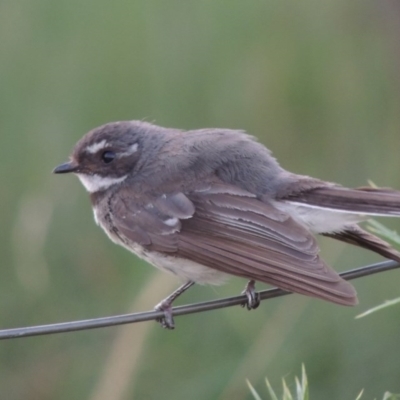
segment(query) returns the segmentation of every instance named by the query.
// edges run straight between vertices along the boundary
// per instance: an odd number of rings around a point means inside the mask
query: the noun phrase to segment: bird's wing
[[[120,196],[115,201],[119,202],[119,213],[113,213],[114,223],[120,233],[133,242],[138,242],[138,230],[141,234],[140,243],[149,249],[187,259],[225,273],[272,284],[286,290],[320,298],[341,304],[352,305],[357,302],[356,293],[353,287],[325,264],[318,254],[319,249],[313,236],[288,215],[269,204],[259,200],[252,194],[236,187],[224,184],[215,184],[203,190],[159,196],[155,201],[138,206],[126,196]]]

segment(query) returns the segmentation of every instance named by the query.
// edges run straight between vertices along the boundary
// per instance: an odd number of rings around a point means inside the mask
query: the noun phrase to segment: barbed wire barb
[[[26,327],[0,330],[0,340],[20,338],[34,336],[85,330],[147,321],[159,319],[164,315],[162,311],[148,311],[93,319]],[[236,296],[210,301],[180,306],[173,307],[173,317],[195,313],[214,310],[229,307],[236,305],[244,304],[247,299],[245,295]],[[400,268],[400,263],[393,261],[383,261],[383,262],[372,264],[347,271],[340,274],[345,280],[351,280],[362,277],[395,269]],[[276,288],[259,292],[260,294],[260,300],[265,300],[291,294],[291,293]]]

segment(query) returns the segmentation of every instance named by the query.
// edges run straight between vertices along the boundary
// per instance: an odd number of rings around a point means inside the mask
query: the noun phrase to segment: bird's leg
[[[167,297],[155,306],[155,311],[164,311],[164,317],[156,320],[161,323],[162,327],[168,329],[174,329],[175,325],[174,326],[174,321],[172,313],[172,303],[183,293],[192,286],[196,283],[192,281],[188,281],[177,289]]]
[[[240,294],[242,294],[246,295],[247,299],[246,303],[242,304],[242,308],[246,306],[248,310],[255,309],[260,305],[260,295],[255,289],[255,282],[254,280],[250,280],[247,284],[244,291]]]

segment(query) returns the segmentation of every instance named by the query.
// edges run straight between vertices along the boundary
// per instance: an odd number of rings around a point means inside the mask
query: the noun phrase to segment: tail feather
[[[348,243],[373,251],[387,258],[395,261],[400,262],[400,252],[394,249],[390,244],[376,236],[364,230],[357,225],[351,225],[344,230],[340,232],[334,233],[323,233],[324,236],[331,237],[342,241]]]
[[[379,188],[363,187],[352,189],[345,188],[340,186],[328,186],[301,192],[290,196],[285,199],[292,202],[296,202],[309,205],[312,207],[323,208],[359,214],[365,214],[383,216],[400,216],[400,192],[389,188]]]

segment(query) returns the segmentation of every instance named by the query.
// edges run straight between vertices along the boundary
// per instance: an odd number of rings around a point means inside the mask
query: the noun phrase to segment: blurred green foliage
[[[120,248],[114,246],[94,223],[86,193],[76,178],[52,176],[52,167],[65,160],[75,141],[91,128],[112,120],[143,119],[178,128],[223,127],[246,129],[268,146],[287,169],[348,185],[364,185],[369,178],[381,186],[400,187],[399,133],[400,129],[400,5],[394,0],[253,1],[231,0],[191,2],[152,0],[123,1],[87,0],[1,0],[0,5],[0,143],[2,154],[0,209],[1,239],[0,319],[2,328],[64,321],[149,309],[178,284],[173,278],[163,275]],[[400,392],[400,355],[398,311],[396,306],[358,321],[353,318],[357,313],[398,295],[398,272],[394,271],[355,282],[362,306],[351,309],[293,295],[264,303],[257,311],[249,313],[237,308],[178,318],[176,331],[166,332],[154,323],[0,342],[0,385],[1,399],[95,399],[252,399],[245,378],[260,388],[266,375],[274,386],[283,376],[292,377],[304,361],[313,385],[313,399],[354,399],[363,387],[365,398],[379,398],[384,391]],[[321,243],[324,258],[339,270],[376,261],[378,256],[324,239]],[[196,287],[181,299],[184,303],[237,294],[242,290],[244,280],[234,279],[222,288]]]
[[[309,400],[309,389],[307,377],[304,365],[303,363],[302,368],[302,375],[300,381],[298,377],[295,377],[295,397],[293,397],[293,393],[289,389],[285,379],[282,379],[282,400]],[[279,399],[271,385],[268,379],[266,379],[266,383],[267,391],[271,400],[279,400]],[[262,398],[258,392],[254,388],[248,380],[247,383],[251,392],[254,397],[254,400],[262,400]],[[355,400],[359,400],[358,398]]]
[[[282,397],[278,396],[272,387],[268,379],[266,379],[266,386],[268,394],[268,399],[275,400],[310,400],[309,389],[310,391],[305,368],[303,363],[302,369],[301,380],[297,377],[295,377],[295,383],[294,387],[291,392],[286,381],[284,377],[282,380]],[[254,388],[249,381],[247,381],[250,391],[254,398],[254,400],[263,400],[263,398]],[[389,392],[385,392],[383,396],[382,400],[399,400],[400,396]],[[364,390],[362,390],[358,395],[355,400],[362,400]]]

